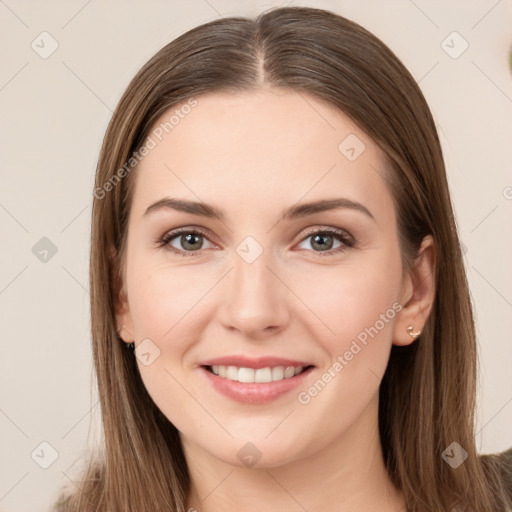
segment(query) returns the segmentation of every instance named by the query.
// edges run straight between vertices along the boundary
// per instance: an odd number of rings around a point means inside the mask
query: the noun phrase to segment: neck
[[[396,489],[389,478],[383,459],[378,428],[378,397],[377,395],[350,428],[332,442],[313,454],[303,458],[287,462],[277,467],[265,468],[249,468],[233,466],[214,457],[181,434],[182,442],[190,474],[192,491],[187,508],[201,512],[234,511],[242,509],[246,512],[259,512],[267,506],[274,510],[303,511],[320,510],[327,512],[371,511],[390,512],[406,511],[405,500],[402,492]]]

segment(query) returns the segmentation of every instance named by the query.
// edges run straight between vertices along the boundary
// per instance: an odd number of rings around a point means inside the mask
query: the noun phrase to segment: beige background
[[[97,396],[91,392],[91,360],[89,344],[88,243],[94,169],[101,141],[113,109],[132,75],[162,46],[190,28],[221,16],[252,15],[281,2],[214,0],[132,2],[85,0],[35,2],[0,0],[0,35],[2,54],[0,77],[0,102],[2,131],[0,213],[2,243],[0,285],[2,324],[0,418],[0,512],[47,510],[59,487],[74,477],[73,461],[86,449],[90,424],[94,426],[89,444],[97,437]],[[481,363],[477,441],[481,452],[496,452],[512,446],[512,345],[511,341],[512,269],[511,211],[512,207],[512,86],[507,54],[512,40],[512,1],[374,1],[349,1],[287,2],[296,5],[312,5],[333,10],[363,25],[390,46],[417,79],[431,107],[441,134],[459,229],[466,249],[466,264],[477,317]],[[58,251],[43,263],[32,250],[43,236],[49,238]],[[51,50],[52,38],[59,44],[55,52],[44,60],[39,54]],[[470,46],[456,59],[443,49],[453,53],[463,49],[464,39]],[[442,43],[455,30],[463,39],[453,35]],[[52,36],[38,36],[45,30]]]

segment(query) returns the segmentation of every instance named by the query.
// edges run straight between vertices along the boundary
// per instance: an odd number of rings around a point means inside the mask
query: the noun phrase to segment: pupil
[[[185,240],[185,242],[183,245],[184,248],[188,248],[186,247],[188,246],[193,249],[198,247],[194,247],[194,238],[197,246],[197,242],[200,236],[201,235],[193,234],[187,234],[182,236]]]
[[[323,250],[327,250],[331,248],[333,244],[331,235],[323,235],[319,234],[321,235],[315,235],[313,239],[313,244],[319,244],[319,248]]]

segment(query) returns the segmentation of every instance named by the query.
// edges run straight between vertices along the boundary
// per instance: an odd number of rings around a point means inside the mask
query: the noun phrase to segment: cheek
[[[324,430],[326,438],[336,435],[358,417],[376,394],[388,363],[392,342],[393,326],[397,311],[401,308],[397,301],[401,267],[390,260],[385,273],[378,264],[351,270],[347,268],[330,269],[328,273],[319,271],[314,275],[310,275],[297,289],[311,310],[318,316],[303,313],[301,319],[309,318],[307,325],[310,336],[324,351],[323,365],[318,372],[318,378],[305,387],[299,390],[298,401],[311,416],[317,418],[316,424]],[[343,412],[337,420],[332,419],[333,409]]]
[[[148,264],[149,257],[142,255],[138,258],[134,256],[128,285],[130,308],[134,330],[135,339],[139,341],[149,338],[158,348],[163,357],[155,362],[162,366],[165,360],[167,367],[175,368],[181,364],[187,351],[201,335],[208,317],[209,293],[222,276],[200,265],[174,266],[164,263]]]
[[[180,412],[191,409],[190,395],[182,388],[186,378],[183,367],[187,352],[200,337],[203,327],[204,307],[207,302],[200,299],[211,289],[213,276],[204,276],[198,267],[192,266],[179,268],[161,265],[152,265],[134,257],[128,287],[131,313],[136,341],[148,347],[149,357],[149,364],[145,364],[142,351],[137,363],[141,377],[148,392],[155,403],[168,419],[185,430],[189,427],[189,419],[195,415],[183,416]],[[195,414],[201,415],[198,409]]]
[[[381,376],[385,368],[392,341],[392,331],[398,305],[397,300],[401,276],[401,266],[393,256],[382,255],[374,262],[356,267],[320,268],[308,273],[306,278],[296,279],[293,288],[306,306],[308,311],[298,304],[303,311],[300,315],[303,321],[307,319],[307,325],[312,336],[324,349],[331,361],[346,353],[352,367],[364,366],[369,367],[375,366],[375,373]],[[386,265],[382,265],[382,261],[387,261]]]

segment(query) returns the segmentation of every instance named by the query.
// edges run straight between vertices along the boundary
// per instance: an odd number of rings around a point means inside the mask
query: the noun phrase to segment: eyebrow
[[[303,217],[317,213],[340,208],[349,209],[361,212],[370,218],[375,221],[375,219],[371,212],[361,203],[345,198],[334,198],[293,205],[292,207],[287,208],[281,212],[282,219],[291,219]],[[209,218],[217,219],[221,221],[225,219],[224,213],[219,209],[211,205],[201,202],[166,197],[159,200],[148,207],[143,215],[144,217],[161,210],[171,209]]]

